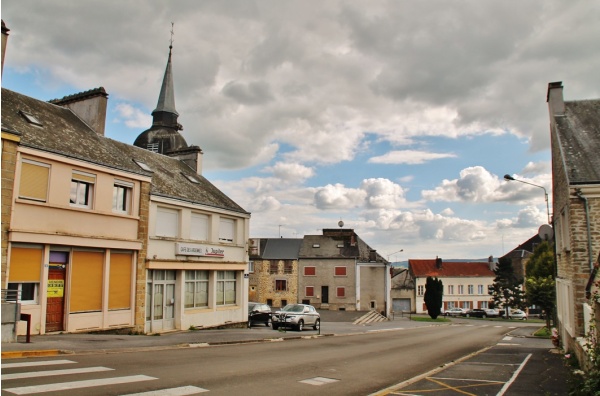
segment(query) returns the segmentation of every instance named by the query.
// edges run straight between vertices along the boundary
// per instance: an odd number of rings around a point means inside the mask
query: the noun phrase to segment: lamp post
[[[391,255],[392,256],[398,253],[403,252],[403,249],[400,249],[400,250],[390,254],[388,254],[387,259],[388,263]]]
[[[540,188],[544,190],[547,212],[548,224],[550,224],[550,216],[548,198],[548,194],[546,190],[543,186],[517,179],[507,174],[505,176],[504,174],[504,179],[508,181],[515,181],[519,182],[533,186]]]

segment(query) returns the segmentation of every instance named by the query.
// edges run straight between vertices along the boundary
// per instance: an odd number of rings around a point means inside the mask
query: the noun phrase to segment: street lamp
[[[388,254],[387,259],[388,263],[389,262],[390,256],[394,255],[398,253],[403,252],[403,249],[400,249],[400,250],[390,254]]]
[[[504,179],[508,181],[515,181],[519,182],[533,186],[544,189],[545,198],[547,210],[548,224],[550,224],[550,216],[548,198],[548,194],[546,190],[543,186],[517,179],[516,179],[508,174],[504,175]]]

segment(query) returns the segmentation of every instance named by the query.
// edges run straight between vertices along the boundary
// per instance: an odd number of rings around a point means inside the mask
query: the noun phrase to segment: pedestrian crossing
[[[10,381],[37,378],[53,377],[51,379],[61,379],[74,375],[82,375],[114,371],[115,369],[104,366],[71,368],[63,369],[64,365],[77,364],[74,360],[54,360],[12,363],[5,363],[1,364],[2,372],[0,378],[2,382],[2,390],[11,394],[20,395],[34,395],[39,393],[73,391],[78,389],[113,386],[132,383],[159,380],[159,378],[145,375],[113,376],[114,377],[58,382],[43,384],[11,387]],[[139,393],[123,394],[119,396],[156,396],[160,395],[177,396],[196,395],[209,390],[194,386],[183,386],[174,388],[160,389]],[[15,369],[20,372],[5,373]],[[56,366],[60,368],[46,370],[45,368],[51,368]],[[40,371],[35,371],[36,367],[45,369]],[[32,371],[22,371],[32,369]]]

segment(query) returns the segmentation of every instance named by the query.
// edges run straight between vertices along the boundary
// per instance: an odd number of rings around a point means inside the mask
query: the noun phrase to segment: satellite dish
[[[340,228],[344,226],[344,223],[341,219],[338,223],[338,225]]]
[[[539,227],[538,234],[539,236],[542,240],[547,241],[553,238],[553,227],[547,224],[545,224]]]

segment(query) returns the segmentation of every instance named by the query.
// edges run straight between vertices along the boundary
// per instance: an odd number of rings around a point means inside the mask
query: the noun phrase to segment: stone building
[[[289,303],[295,303],[300,302],[298,295],[298,255],[303,239],[281,238],[266,238],[260,239],[256,238],[250,240],[250,262],[249,285],[249,301],[265,303],[272,307],[283,307]]]
[[[593,298],[594,292],[598,290],[598,271],[600,248],[600,99],[569,101],[564,100],[562,82],[553,82],[548,85],[547,100],[549,111],[552,152],[553,196],[553,221],[555,240],[557,275],[556,281],[558,328],[564,349],[577,354],[581,364],[585,364],[584,337],[589,333],[591,320],[596,319],[596,332],[599,328],[600,308],[598,300]]]

